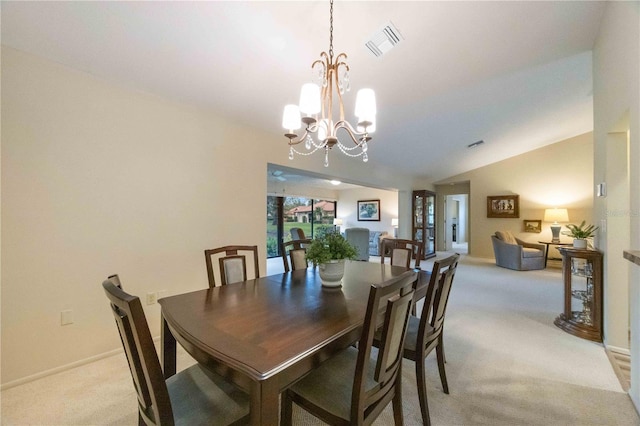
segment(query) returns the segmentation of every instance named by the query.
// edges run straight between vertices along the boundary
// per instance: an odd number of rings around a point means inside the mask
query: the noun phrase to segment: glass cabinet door
[[[414,240],[422,242],[424,248],[423,259],[435,256],[435,240],[436,230],[435,225],[436,221],[435,212],[435,193],[425,190],[413,191],[412,208],[413,221],[412,226],[412,236]]]

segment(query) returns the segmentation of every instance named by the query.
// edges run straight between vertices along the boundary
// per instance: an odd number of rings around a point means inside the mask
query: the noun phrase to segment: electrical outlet
[[[146,299],[147,305],[151,305],[156,303],[157,301],[157,293],[153,292],[149,293],[147,293],[147,295]]]
[[[62,326],[72,324],[73,322],[73,314],[72,310],[66,310],[61,312],[61,324]]]

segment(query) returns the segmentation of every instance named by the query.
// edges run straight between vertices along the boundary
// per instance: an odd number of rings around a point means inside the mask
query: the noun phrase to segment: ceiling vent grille
[[[379,57],[386,53],[399,43],[403,38],[401,34],[391,21],[370,37],[370,40],[365,43],[366,47],[371,51],[374,56]]]

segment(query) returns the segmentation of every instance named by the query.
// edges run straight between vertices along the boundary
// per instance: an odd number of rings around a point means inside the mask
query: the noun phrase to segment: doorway
[[[453,194],[446,196],[445,203],[444,234],[446,251],[454,251],[461,254],[468,254],[468,194]]]

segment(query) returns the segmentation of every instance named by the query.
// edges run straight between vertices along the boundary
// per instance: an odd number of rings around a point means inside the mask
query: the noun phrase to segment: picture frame
[[[357,200],[357,221],[380,221],[380,199],[376,200]]]
[[[487,196],[487,218],[519,218],[519,195],[502,195],[498,196]]]
[[[523,222],[524,228],[524,232],[535,233],[541,233],[542,229],[542,221],[540,220],[528,220],[524,219]]]

